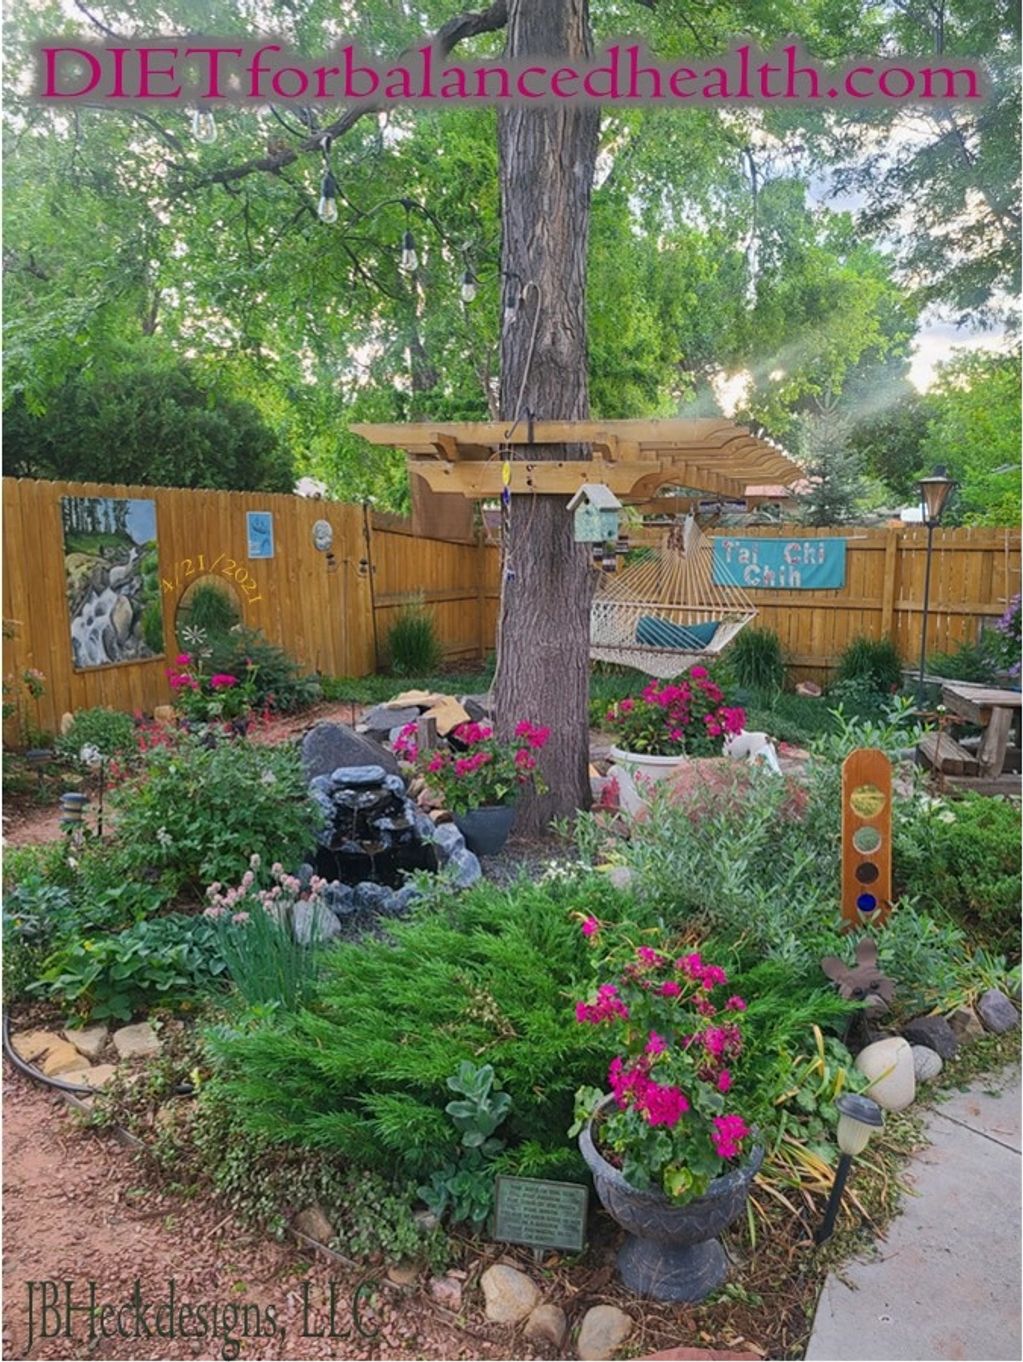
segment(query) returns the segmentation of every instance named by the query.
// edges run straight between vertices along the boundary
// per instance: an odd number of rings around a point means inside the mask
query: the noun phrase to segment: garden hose
[[[4,1010],[2,1022],[2,1043],[3,1053],[19,1072],[39,1083],[50,1088],[77,1096],[99,1096],[101,1090],[94,1088],[87,1084],[79,1084],[67,1082],[56,1076],[49,1076],[21,1057],[14,1048],[10,1039],[10,1018],[8,1013]],[[195,1092],[193,1085],[186,1083],[178,1083],[173,1090],[174,1095],[191,1095]]]

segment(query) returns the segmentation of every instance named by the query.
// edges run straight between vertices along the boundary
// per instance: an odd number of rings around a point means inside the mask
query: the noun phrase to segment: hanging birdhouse
[[[568,503],[568,510],[574,514],[573,529],[575,542],[597,544],[614,543],[618,538],[620,513],[623,505],[605,484],[583,484]]]

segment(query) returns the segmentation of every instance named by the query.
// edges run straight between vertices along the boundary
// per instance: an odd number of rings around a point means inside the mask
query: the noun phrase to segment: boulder
[[[296,1230],[307,1237],[325,1245],[329,1244],[334,1236],[334,1227],[318,1203],[314,1203],[299,1213],[294,1218],[293,1225]]]
[[[382,785],[387,774],[380,764],[370,763],[356,766],[339,766],[331,772],[330,780],[333,789],[362,789]]]
[[[942,1072],[943,1062],[940,1055],[934,1050],[922,1045],[911,1045],[915,1077],[918,1082],[925,1082],[933,1080]]]
[[[453,873],[452,882],[455,888],[462,889],[470,887],[482,877],[482,870],[480,862],[474,853],[463,847],[451,854],[446,864],[446,868]]]
[[[448,861],[454,853],[465,848],[465,841],[461,832],[453,822],[437,826],[432,828],[432,841],[437,850],[438,857],[442,864]]]
[[[557,1305],[550,1303],[543,1303],[532,1310],[524,1326],[524,1333],[527,1338],[550,1345],[554,1349],[560,1352],[567,1334],[567,1320],[564,1311]]]
[[[948,1017],[949,1024],[959,1043],[967,1045],[985,1036],[984,1029],[974,1009],[969,1006],[961,1006],[956,1008]]]
[[[423,717],[435,719],[438,735],[442,737],[446,736],[462,723],[470,722],[470,715],[453,696],[444,696],[426,711]]]
[[[43,1074],[49,1077],[56,1077],[68,1072],[82,1069],[82,1057],[70,1042],[58,1039],[37,1062],[37,1066]]]
[[[301,743],[301,757],[307,781],[318,775],[329,775],[338,768],[376,765],[384,768],[385,772],[398,773],[398,764],[394,755],[378,744],[358,734],[349,726],[335,722],[322,722],[313,726],[304,736]]]
[[[401,916],[407,913],[414,902],[422,896],[418,888],[413,884],[408,884],[393,892],[388,909],[389,914],[396,916]]]
[[[492,699],[489,693],[484,694],[466,695],[459,697],[459,702],[463,708],[469,714],[471,721],[478,722],[488,721],[492,718],[493,710]]]
[[[609,1359],[628,1337],[633,1327],[633,1321],[629,1315],[613,1305],[596,1305],[587,1311],[580,1328],[577,1344],[577,1356],[585,1362],[601,1362],[605,1359]]]
[[[123,1027],[113,1033],[112,1039],[119,1056],[127,1059],[148,1057],[159,1053],[161,1046],[159,1038],[150,1023],[140,1023]]]
[[[10,1038],[12,1047],[21,1059],[27,1063],[34,1063],[38,1060],[54,1045],[60,1043],[61,1038],[57,1033],[38,1029],[13,1033]]]
[[[865,1093],[887,1111],[902,1111],[911,1104],[915,1096],[915,1075],[912,1051],[909,1042],[900,1036],[890,1036],[868,1045],[856,1056],[855,1067],[871,1082]]]
[[[101,1024],[79,1030],[65,1030],[64,1037],[73,1045],[80,1054],[90,1059],[96,1059],[104,1048],[109,1037],[109,1031],[107,1026]]]
[[[335,881],[328,885],[323,892],[324,901],[333,913],[340,919],[344,919],[356,911],[356,906],[354,900],[354,891],[351,886]]]
[[[406,784],[404,780],[401,776],[392,774],[387,774],[384,779],[383,783],[384,787],[397,796],[403,798],[406,794]]]
[[[431,1277],[429,1284],[429,1293],[432,1299],[443,1308],[455,1313],[460,1311],[462,1303],[462,1282],[451,1276]]]
[[[945,1018],[936,1015],[916,1018],[902,1027],[902,1035],[913,1045],[925,1046],[937,1052],[944,1062],[954,1057],[958,1048],[958,1041],[954,1032]]]
[[[324,905],[316,905],[304,900],[294,904],[292,922],[294,938],[302,945],[323,944],[339,935],[341,928],[337,917],[331,909]]]
[[[364,714],[358,726],[359,732],[368,732],[383,736],[389,734],[395,728],[400,729],[411,723],[417,723],[420,713],[419,708],[411,706],[394,708],[383,705],[377,705]]]
[[[480,1282],[485,1298],[485,1314],[489,1321],[513,1326],[529,1316],[540,1300],[540,1293],[530,1277],[516,1268],[501,1262],[489,1267],[482,1275]]]
[[[365,911],[386,912],[394,892],[386,886],[370,881],[364,881],[356,885],[354,889],[354,903],[357,910]]]
[[[1020,1025],[1020,1016],[1010,999],[998,989],[990,988],[980,998],[976,1006],[976,1011],[983,1025],[988,1031],[1000,1034],[1013,1030]]]

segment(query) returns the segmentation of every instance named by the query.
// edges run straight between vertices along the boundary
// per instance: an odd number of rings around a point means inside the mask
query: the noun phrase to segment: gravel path
[[[534,1356],[527,1346],[495,1327],[461,1327],[452,1316],[446,1319],[421,1291],[372,1290],[360,1312],[376,1338],[364,1338],[353,1327],[351,1303],[356,1286],[369,1275],[334,1264],[311,1263],[296,1246],[276,1244],[242,1229],[215,1204],[193,1202],[146,1188],[134,1156],[111,1137],[80,1129],[62,1100],[8,1069],[4,1097],[4,1358],[186,1359],[231,1357],[296,1359],[341,1358],[448,1359]],[[119,1316],[129,1335],[90,1342],[88,1311],[77,1311],[65,1337],[64,1282],[70,1282],[74,1304],[89,1304],[89,1283],[94,1281],[96,1306],[130,1303],[136,1282],[147,1310],[141,1319],[156,1335],[156,1308],[166,1300],[173,1279],[176,1306],[208,1303],[211,1326],[214,1307],[259,1307],[261,1327],[269,1333],[267,1308],[274,1309],[277,1329],[270,1337],[255,1337],[255,1310],[249,1310],[250,1337],[241,1337],[238,1355],[219,1338],[144,1337],[133,1305]],[[52,1308],[42,1322],[62,1329],[59,1337],[40,1338],[43,1290],[60,1291],[60,1321]],[[337,1304],[335,1319],[341,1337],[311,1336],[329,1328],[327,1303],[333,1282]],[[36,1337],[29,1343],[29,1287],[32,1282]],[[100,1321],[116,1327],[111,1310]],[[185,1326],[194,1329],[196,1317],[185,1316]],[[240,1319],[233,1337],[243,1334]],[[57,1289],[38,1285],[56,1281]]]

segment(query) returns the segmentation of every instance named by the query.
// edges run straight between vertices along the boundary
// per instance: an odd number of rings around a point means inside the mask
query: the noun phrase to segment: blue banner
[[[746,537],[718,534],[713,537],[713,582],[718,585],[739,585],[743,587],[776,590],[813,590],[842,588],[845,584],[846,542],[845,538],[772,538]]]

